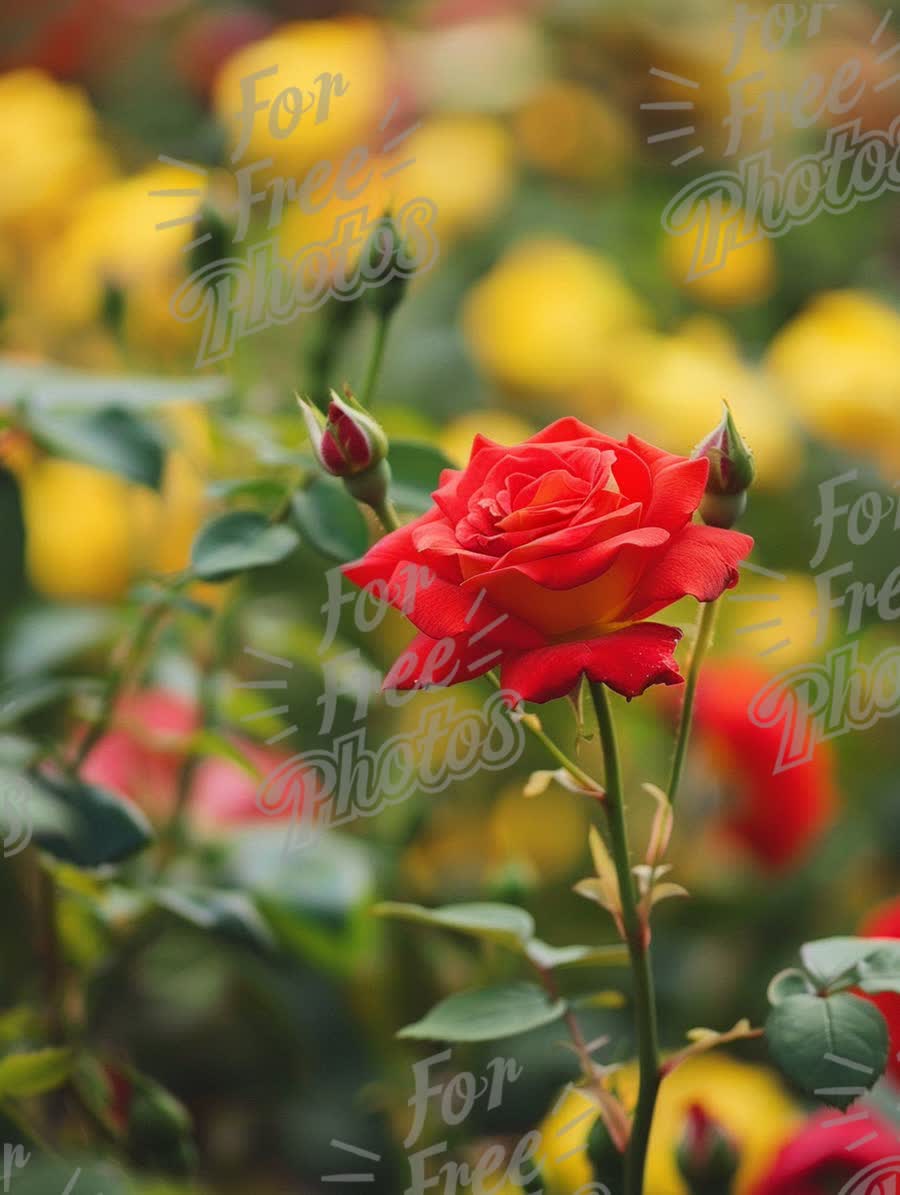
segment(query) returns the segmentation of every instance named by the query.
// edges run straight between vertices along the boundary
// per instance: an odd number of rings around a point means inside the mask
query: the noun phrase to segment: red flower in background
[[[753,547],[749,536],[691,522],[704,494],[709,462],[671,455],[634,437],[620,443],[572,417],[561,419],[518,446],[506,448],[477,435],[465,471],[445,470],[429,512],[379,541],[361,560],[344,568],[349,579],[403,610],[420,632],[386,677],[385,687],[401,689],[460,683],[500,665],[502,686],[526,700],[544,702],[570,693],[582,674],[631,698],[654,684],[676,684],[682,680],[672,653],[682,633],[677,628],[646,620],[686,595],[710,602],[738,582],[737,565]]]
[[[731,804],[719,823],[720,829],[749,852],[763,866],[774,869],[783,868],[801,858],[832,820],[836,802],[832,751],[827,743],[818,743],[810,761],[783,771],[775,771],[782,731],[779,726],[761,727],[751,722],[747,712],[753,698],[771,677],[762,667],[744,662],[725,663],[707,660],[703,668],[696,698],[694,732],[713,760],[731,794]]]
[[[83,778],[130,798],[152,818],[163,819],[173,810],[179,776],[188,754],[188,742],[200,726],[197,706],[176,693],[152,688],[126,697],[118,705],[111,728],[89,753],[82,771]],[[264,777],[285,763],[288,757],[260,746],[238,735],[230,738],[260,775],[257,779],[231,760],[211,756],[200,760],[192,778],[188,807],[192,819],[210,826],[239,824],[265,817],[256,806],[257,791]]]
[[[878,1007],[888,1024],[890,1039],[890,1050],[887,1073],[900,1087],[900,1013],[900,994],[892,993],[882,993],[875,995],[863,995],[866,999],[870,1000]],[[895,938],[900,939],[900,897],[875,908],[864,920],[859,931],[862,937]]]
[[[859,1108],[855,1114],[845,1117],[834,1110],[822,1111],[810,1119],[799,1132],[777,1155],[770,1171],[754,1189],[753,1195],[836,1195],[854,1178],[860,1178],[859,1194],[872,1195],[895,1190],[888,1183],[891,1178],[900,1181],[900,1142],[894,1129],[869,1112],[864,1119],[858,1118]],[[878,1176],[884,1185],[878,1186]]]

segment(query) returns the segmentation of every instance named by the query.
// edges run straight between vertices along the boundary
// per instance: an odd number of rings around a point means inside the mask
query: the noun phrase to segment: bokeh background
[[[454,0],[403,4],[199,3],[194,0],[6,0],[0,20],[0,410],[8,430],[0,445],[1,768],[7,792],[38,754],[82,737],[116,644],[144,620],[161,578],[183,569],[204,518],[228,507],[270,510],[310,457],[293,395],[362,384],[374,323],[359,304],[327,307],[239,341],[228,359],[197,368],[198,326],[174,319],[168,304],[195,259],[185,249],[203,219],[235,220],[232,150],[242,77],[276,63],[284,86],[340,71],[351,84],[330,119],[275,139],[258,120],[249,155],[299,183],[313,164],[366,144],[382,171],[392,153],[415,161],[364,192],[370,216],[423,195],[437,206],[438,263],[414,282],[391,327],[376,412],[394,441],[425,443],[404,474],[406,511],[419,510],[442,460],[464,464],[475,432],[512,444],[564,413],[686,454],[716,422],[726,398],[755,454],[759,475],[743,525],[758,542],[736,600],[723,601],[671,856],[692,899],[663,906],[655,932],[664,1046],[676,1048],[690,1028],[765,1017],[767,982],[809,938],[864,931],[899,936],[900,808],[897,720],[886,718],[817,748],[810,763],[774,775],[780,732],[752,726],[746,707],[767,679],[853,640],[864,662],[898,644],[890,598],[849,627],[846,604],[823,616],[813,573],[852,562],[852,579],[882,589],[899,556],[894,517],[900,473],[900,225],[894,193],[733,250],[719,271],[688,282],[690,242],[662,232],[664,207],[689,180],[724,166],[732,8],[714,1]],[[182,799],[189,817],[173,850],[102,873],[57,866],[62,1005],[111,1114],[154,1086],[134,1141],[111,1143],[65,1101],[34,1113],[65,1156],[29,1164],[13,1189],[60,1192],[79,1163],[83,1191],[304,1193],[347,1188],[320,1179],[347,1169],[335,1137],[381,1155],[370,1190],[393,1195],[408,1181],[403,1149],[414,1062],[429,1050],[393,1036],[446,993],[517,972],[515,961],[461,939],[372,917],[376,901],[512,900],[531,910],[544,937],[558,943],[611,940],[610,928],[570,890],[587,866],[587,801],[558,787],[526,799],[528,773],[549,764],[537,744],[504,774],[483,772],[285,853],[286,823],[256,810],[256,787],[279,762],[357,728],[355,694],[372,689],[409,635],[398,617],[363,635],[347,610],[326,657],[345,687],[331,729],[322,727],[324,570],[335,565],[327,529],[281,564],[230,584],[197,586],[165,612],[150,654],[85,763],[85,776],[134,800],[160,825]],[[835,1191],[863,1163],[845,1150],[851,1128],[826,1128],[768,1066],[764,1044],[749,1043],[684,1066],[666,1090],[652,1156],[648,1195],[684,1195],[670,1153],[687,1107],[698,1101],[732,1130],[744,1151],[739,1192],[801,1191],[800,1178],[783,1179],[782,1145],[800,1140],[807,1193]],[[774,52],[750,36],[741,69],[788,93],[855,60],[865,87],[853,114],[865,131],[887,128],[900,110],[895,45],[900,29],[883,4],[841,0],[813,38],[800,29]],[[458,1047],[453,1066],[478,1070],[491,1056],[516,1056],[526,1070],[498,1111],[470,1116],[453,1138],[457,1157],[540,1124],[576,1065],[553,1027],[484,1049]],[[47,962],[33,908],[29,850],[4,860],[0,1035],[8,1049],[41,1039]],[[150,424],[166,446],[162,484],[154,491],[77,446],[81,421],[114,407]],[[564,977],[592,1037],[609,1034],[604,1062],[631,1055],[626,972],[582,970]],[[651,695],[620,710],[630,791],[666,776],[675,705]],[[851,542],[842,518],[826,558],[813,571],[821,482],[851,471],[840,498],[878,493],[887,516],[865,544]],[[312,216],[290,209],[269,229],[261,205],[248,244],[274,236],[285,256],[326,237],[349,205],[332,197]],[[144,894],[161,874],[173,893],[191,885],[240,897],[243,918],[187,916],[177,899],[147,912]],[[396,709],[373,694],[366,721],[369,748],[416,727],[433,694]],[[800,130],[782,115],[769,146],[780,169],[823,144],[831,116]],[[561,701],[543,711],[546,726],[596,763],[592,731]],[[693,80],[690,139],[651,141],[683,115],[640,105],[684,100],[686,91],[650,68]],[[563,1165],[544,1159],[548,1190],[573,1194],[589,1173],[577,1150]],[[275,715],[267,691],[240,686],[274,676],[256,651],[293,663]],[[886,1149],[899,1126],[888,1083],[872,1096]],[[190,1110],[195,1151],[163,1098],[157,1083]],[[453,691],[459,711],[480,706],[490,689],[479,681]],[[150,191],[200,187],[200,198],[151,196]],[[677,168],[671,160],[700,143],[706,152]],[[884,1003],[900,1034],[899,996]],[[676,612],[690,635],[697,608]],[[3,1140],[18,1140],[12,1107]],[[415,125],[399,150],[385,142]],[[247,924],[273,940],[262,951]]]

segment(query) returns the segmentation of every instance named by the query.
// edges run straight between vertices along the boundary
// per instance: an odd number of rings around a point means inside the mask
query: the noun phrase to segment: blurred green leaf
[[[390,446],[388,458],[392,474],[391,495],[398,508],[414,513],[424,513],[432,506],[431,495],[438,486],[442,470],[455,467],[440,449],[431,444],[409,441],[393,441]]]
[[[122,475],[129,480],[152,489],[160,489],[165,455],[165,445],[155,428],[139,415],[119,407],[109,407],[85,414],[53,415],[30,409],[26,418],[29,429],[38,441],[53,454]]]
[[[264,516],[256,512],[243,510],[230,512],[216,517],[202,528],[194,542],[191,552],[191,565],[198,578],[209,581],[225,581],[242,572],[273,565],[287,558],[299,544],[299,536],[294,529],[283,524],[271,525]]]
[[[842,1110],[848,1107],[883,1074],[888,1058],[888,1030],[883,1016],[874,1005],[847,992],[829,996],[795,995],[785,999],[771,1010],[766,1025],[766,1037],[772,1057],[779,1066],[805,1093]]]
[[[154,899],[159,906],[181,920],[206,932],[211,932],[235,944],[265,951],[271,950],[275,944],[271,932],[248,896],[242,892],[197,888],[182,890],[171,888],[160,888],[153,893]]]
[[[108,609],[100,607],[64,607],[57,603],[45,606],[35,606],[24,610],[9,621],[6,627],[0,661],[3,671],[11,675],[33,676],[45,673],[103,642],[111,632],[115,622],[115,615]]]
[[[97,677],[73,678],[39,678],[24,679],[0,694],[0,728],[12,728],[21,719],[33,713],[77,694],[100,692],[104,683]]]
[[[795,995],[815,995],[815,989],[809,977],[802,971],[796,968],[790,968],[777,973],[770,982],[766,993],[771,1005],[776,1005]]]
[[[294,518],[302,534],[315,549],[328,558],[343,562],[357,559],[364,554],[368,546],[368,529],[361,510],[340,481],[319,476],[307,487],[296,491],[292,500]]]
[[[410,921],[421,924],[455,930],[464,934],[500,944],[523,954],[535,928],[533,919],[527,911],[512,905],[497,903],[469,903],[452,905],[431,909],[415,904],[384,902],[373,908],[374,915]]]
[[[35,826],[34,842],[54,858],[79,866],[89,868],[118,863],[139,853],[153,840],[153,832],[149,822],[141,810],[125,798],[79,780],[41,775],[35,778],[37,783],[65,812],[66,823],[58,827]]]
[[[12,1054],[0,1059],[0,1098],[28,1098],[55,1089],[65,1082],[72,1070],[73,1058],[71,1050],[62,1048],[47,1048],[33,1052]]]
[[[802,946],[800,953],[804,968],[819,989],[827,990],[838,984],[844,987],[851,986],[858,973],[859,964],[876,950],[878,945],[875,940],[855,937],[833,937],[807,943]]]
[[[528,945],[526,952],[530,960],[543,969],[571,966],[622,966],[628,964],[628,952],[626,946],[614,944],[593,947],[580,945],[556,947],[534,938]]]
[[[0,403],[11,404],[22,400],[43,406],[104,407],[114,404],[120,406],[151,407],[173,401],[205,401],[222,397],[229,392],[230,382],[226,378],[191,376],[182,378],[97,374],[41,363],[34,364],[0,359]]]
[[[246,478],[214,481],[207,488],[207,492],[214,500],[231,502],[241,498],[253,499],[256,504],[273,509],[280,503],[285,491],[285,484],[270,478]]]
[[[872,939],[874,950],[861,961],[858,968],[858,978],[855,986],[868,993],[894,992],[900,994],[900,940],[882,939]]]
[[[439,1003],[421,1020],[399,1031],[398,1038],[458,1042],[474,1042],[501,1039],[531,1030],[559,1019],[567,1008],[564,1000],[552,1002],[541,988],[534,984],[520,982],[506,984],[454,994]]]

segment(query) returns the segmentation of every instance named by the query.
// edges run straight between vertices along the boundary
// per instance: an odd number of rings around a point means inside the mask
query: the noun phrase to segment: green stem
[[[378,378],[383,361],[390,322],[390,314],[378,314],[372,353],[369,363],[360,401],[365,408],[370,410],[373,403]]]
[[[547,750],[572,776],[582,788],[592,793],[599,793],[601,789],[597,782],[574,761],[541,729],[537,720],[534,716],[526,715],[521,721],[533,736],[544,745]],[[501,688],[499,679],[494,672],[490,672],[485,675],[498,689]]]
[[[669,802],[674,805],[682,775],[693,719],[693,710],[698,680],[702,663],[713,636],[719,603],[718,600],[703,605],[702,613],[685,684],[684,697],[668,789]]]
[[[646,937],[639,910],[631,864],[624,805],[621,769],[614,726],[606,690],[602,684],[592,682],[590,688],[596,711],[605,764],[606,797],[604,805],[608,821],[611,850],[621,893],[622,919],[630,958],[634,989],[634,1016],[639,1066],[639,1093],[625,1161],[625,1195],[643,1195],[644,1173],[650,1133],[660,1081],[658,1034],[654,985]]]
[[[391,532],[400,528],[402,524],[398,512],[390,499],[386,497],[380,505],[372,508],[379,520],[382,524],[386,532]]]

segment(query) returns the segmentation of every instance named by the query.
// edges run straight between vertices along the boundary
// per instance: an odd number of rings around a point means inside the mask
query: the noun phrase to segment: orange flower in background
[[[125,697],[118,706],[110,729],[89,753],[81,773],[85,779],[130,798],[152,818],[164,821],[174,808],[179,778],[189,752],[190,739],[201,729],[197,705],[179,694],[161,689],[150,689]],[[192,820],[209,828],[235,825],[265,817],[256,806],[256,793],[262,778],[286,762],[287,756],[260,746],[242,736],[231,736],[231,741],[257,773],[256,777],[228,758],[207,757],[200,760],[191,780],[188,807]]]
[[[782,733],[781,726],[759,727],[751,721],[747,712],[755,695],[772,678],[766,670],[754,663],[705,661],[698,688],[694,716],[694,732],[731,798],[718,823],[717,828],[765,868],[780,869],[797,862],[812,846],[831,821],[837,801],[830,745],[819,742],[810,761],[783,771],[775,771]]]
[[[887,992],[872,996],[864,995],[880,1010],[888,1025],[890,1037],[890,1043],[887,1074],[900,1086],[900,994]],[[900,938],[900,898],[896,898],[877,907],[864,920],[859,930],[860,936],[878,938]]]
[[[682,680],[672,653],[682,633],[676,628],[647,620],[686,595],[709,602],[737,583],[737,565],[752,549],[750,536],[690,522],[704,495],[709,463],[675,456],[632,437],[619,442],[572,418],[564,418],[511,449],[477,436],[465,471],[445,470],[431,511],[382,539],[361,560],[344,568],[345,576],[361,587],[369,587],[408,616],[420,632],[386,677],[385,687],[402,689],[457,683],[479,676],[500,664],[502,684],[525,700],[544,702],[569,693],[583,674],[631,698],[654,684],[676,684]]]

